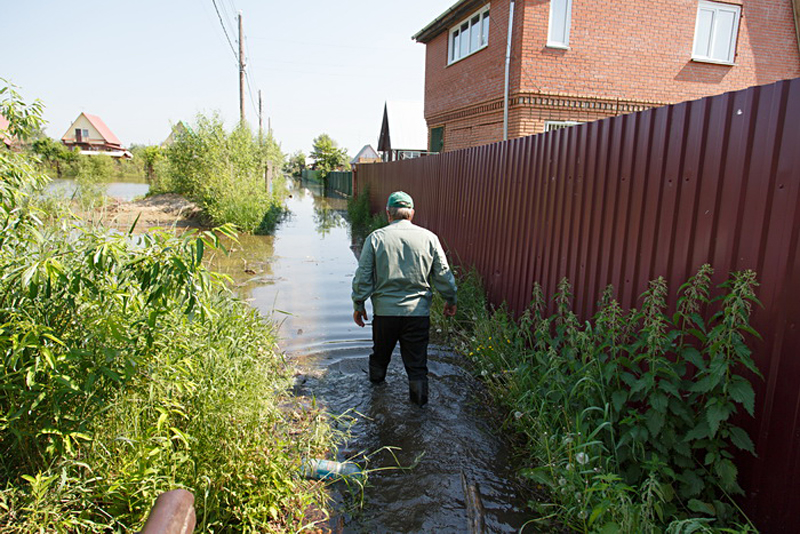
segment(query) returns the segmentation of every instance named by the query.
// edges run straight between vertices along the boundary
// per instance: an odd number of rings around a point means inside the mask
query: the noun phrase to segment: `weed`
[[[600,297],[598,312],[582,325],[572,310],[572,291],[568,281],[562,280],[553,299],[554,314],[546,316],[546,301],[539,285],[534,286],[531,305],[517,320],[503,307],[487,310],[477,275],[459,276],[459,311],[454,324],[443,318],[434,304],[432,322],[435,329],[449,335],[449,341],[470,358],[476,372],[508,414],[504,425],[522,438],[527,466],[521,472],[525,477],[548,488],[551,502],[537,505],[543,515],[555,518],[579,531],[674,532],[713,531],[734,528],[751,528],[729,495],[741,493],[733,457],[737,450],[754,453],[753,441],[733,420],[740,410],[754,415],[754,391],[744,371],[760,376],[752,360],[746,338],[759,336],[749,325],[757,284],[753,271],[735,273],[712,294],[710,266],[704,266],[679,290],[675,314],[667,315],[668,287],[663,279],[653,280],[641,298],[641,310],[624,311],[613,297],[613,288],[607,288]]]

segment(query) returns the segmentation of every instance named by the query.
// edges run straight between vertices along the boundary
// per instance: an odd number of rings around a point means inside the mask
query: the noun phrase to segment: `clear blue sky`
[[[238,119],[238,66],[211,0],[144,0],[133,2],[38,0],[0,0],[0,32],[4,44],[0,60],[0,76],[19,86],[26,100],[39,99],[45,104],[46,134],[58,140],[81,111],[100,116],[125,145],[161,143],[170,131],[170,124],[181,120],[192,122],[197,113],[219,112],[230,128]],[[274,134],[285,152],[310,151],[314,136],[326,132],[353,155],[366,143],[377,144],[385,100],[422,101],[424,92],[424,45],[412,41],[410,37],[451,6],[456,0],[408,0],[393,3],[358,0],[286,2],[249,0],[215,0],[237,51],[236,12],[242,10],[252,98],[247,94],[246,115],[251,127],[257,128],[257,89],[262,90],[265,120],[270,117]]]

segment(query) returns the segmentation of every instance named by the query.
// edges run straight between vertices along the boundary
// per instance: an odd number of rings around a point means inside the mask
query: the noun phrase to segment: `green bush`
[[[199,115],[195,125],[177,133],[173,144],[164,150],[164,165],[154,159],[153,166],[160,180],[153,186],[152,193],[174,192],[185,196],[199,203],[214,224],[230,223],[243,230],[253,232],[261,226],[265,218],[282,206],[282,198],[266,190],[265,171],[268,164],[281,168],[283,157],[277,144],[270,134],[264,139],[255,138],[246,126],[239,126],[229,134],[225,131],[221,118],[216,115],[209,117]]]
[[[667,287],[663,279],[654,280],[642,297],[642,309],[625,312],[613,298],[612,287],[604,292],[597,314],[582,324],[571,310],[571,285],[563,279],[554,298],[556,313],[546,317],[546,299],[537,285],[530,308],[516,321],[503,307],[488,314],[478,298],[460,299],[454,339],[468,356],[494,396],[509,410],[505,426],[520,436],[527,467],[521,474],[549,491],[550,501],[532,503],[541,518],[555,517],[579,531],[654,532],[692,528],[713,529],[729,528],[745,519],[730,496],[742,493],[733,456],[739,451],[754,454],[753,442],[737,422],[742,411],[753,416],[755,395],[751,383],[742,373],[760,376],[746,343],[747,336],[758,336],[748,324],[757,285],[753,271],[735,272],[712,299],[711,268],[705,265],[679,291],[675,314],[667,315]],[[435,306],[434,327],[446,331],[448,325]],[[462,281],[459,289],[474,293],[477,284]]]

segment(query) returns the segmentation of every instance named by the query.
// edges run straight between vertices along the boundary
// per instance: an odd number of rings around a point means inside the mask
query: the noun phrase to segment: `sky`
[[[364,144],[377,145],[385,101],[423,102],[425,47],[410,38],[451,6],[456,0],[406,0],[399,2],[357,0],[286,2],[250,0],[140,0],[132,2],[41,0],[0,0],[0,33],[5,47],[0,56],[0,78],[16,85],[26,101],[41,100],[45,107],[46,135],[59,140],[82,111],[100,116],[123,144],[161,144],[177,121],[193,123],[197,114],[219,113],[230,129],[239,119],[238,29],[237,12],[242,10],[249,85],[246,95],[246,120],[255,131],[258,127],[258,90],[262,92],[264,129],[268,124],[287,155],[299,150],[309,154],[315,137],[326,132],[353,157]]]

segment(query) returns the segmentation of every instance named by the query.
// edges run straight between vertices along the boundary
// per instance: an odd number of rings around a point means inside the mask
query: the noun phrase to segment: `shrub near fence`
[[[800,399],[800,335],[797,328],[800,307],[800,257],[800,120],[800,78],[765,86],[608,119],[535,136],[423,158],[360,167],[354,182],[357,191],[369,184],[373,210],[378,211],[391,191],[402,189],[414,196],[417,209],[416,222],[437,232],[458,263],[475,266],[484,278],[491,302],[508,302],[510,310],[521,312],[528,303],[535,282],[548,294],[556,294],[558,281],[567,276],[574,283],[575,311],[583,321],[596,311],[596,299],[606,285],[613,284],[617,301],[630,310],[651,280],[662,276],[675,289],[706,262],[715,266],[714,286],[720,284],[730,271],[755,270],[761,285],[757,294],[764,307],[755,311],[752,325],[764,338],[754,346],[754,360],[766,379],[753,382],[757,392],[755,418],[741,420],[756,445],[757,459],[740,459],[741,480],[745,490],[744,507],[762,530],[775,532],[800,530],[800,518],[792,511],[800,507],[800,496],[794,481],[800,478],[800,416],[795,409]]]

